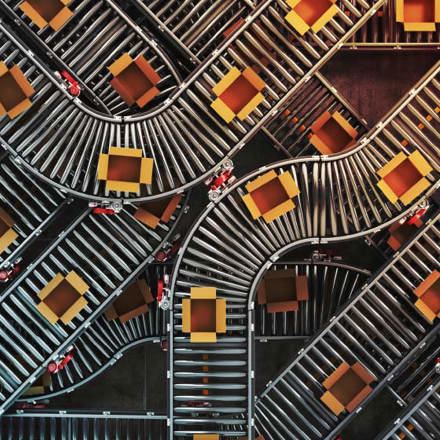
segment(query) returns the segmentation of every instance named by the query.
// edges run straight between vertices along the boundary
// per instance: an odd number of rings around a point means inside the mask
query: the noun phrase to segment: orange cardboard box
[[[65,276],[60,273],[56,274],[55,277],[37,294],[41,301],[37,306],[38,311],[51,323],[54,324],[60,319],[64,324],[68,324],[88,303],[83,296],[89,290],[89,286],[79,277],[76,272],[72,271]]]
[[[31,85],[21,70],[19,66],[15,65],[9,69],[4,62],[0,62],[0,116],[7,114],[11,120],[31,107],[32,103],[29,99],[35,92]]]
[[[436,23],[440,23],[440,0],[396,0],[395,4],[396,10],[396,21],[403,23],[404,30],[408,32],[435,32],[436,28]]]
[[[74,14],[67,6],[71,3],[72,0],[28,0],[22,2],[19,6],[20,10],[35,24],[41,29],[45,28],[48,24],[55,31],[59,30]]]
[[[265,87],[264,81],[256,74],[252,68],[247,67],[242,73],[234,66],[220,81],[211,91],[218,97],[210,106],[229,124],[236,116],[241,120],[245,120],[249,115],[264,99],[264,97],[261,92]]]
[[[182,332],[191,334],[190,338],[191,342],[202,343],[215,343],[217,339],[217,333],[226,333],[226,299],[216,299],[216,289],[213,287],[191,287],[190,298],[186,298],[182,300]]]
[[[302,36],[311,29],[316,33],[322,29],[340,10],[335,4],[337,0],[287,0],[287,4],[293,9],[285,16],[286,21]]]
[[[97,173],[97,180],[106,180],[106,190],[111,191],[131,192],[140,193],[140,184],[151,184],[152,180],[153,164],[153,159],[142,157],[143,154],[141,149],[137,149],[114,147],[109,147],[109,154],[101,153],[99,159]]]
[[[149,227],[154,229],[158,226],[160,222],[168,223],[180,202],[181,202],[183,195],[179,194],[169,199],[162,199],[155,201],[141,203],[134,215],[135,218]]]
[[[305,301],[309,299],[309,293],[307,276],[300,275],[296,275],[293,269],[286,270],[269,270],[265,275],[261,282],[257,292],[258,304],[267,304],[267,311],[271,313],[278,312],[298,311],[299,301]]]
[[[15,222],[4,209],[0,208],[0,253],[4,251],[18,238],[18,234],[11,228],[14,226]]]
[[[338,112],[331,113],[327,111],[322,114],[311,126],[312,135],[310,141],[317,149],[321,154],[326,155],[338,153],[355,144],[355,140],[358,135],[357,130]]]
[[[415,305],[426,318],[426,319],[432,323],[434,319],[440,317],[440,271],[435,270],[428,275],[428,277],[413,291],[418,298]]]
[[[130,106],[136,103],[140,109],[148,103],[154,99],[160,92],[156,86],[159,82],[161,78],[144,57],[140,55],[134,60],[128,53],[124,53],[121,57],[114,62],[109,68],[114,78],[110,82],[111,86],[116,90],[126,103]]]
[[[410,239],[423,224],[422,220],[418,220],[412,224],[404,223],[402,224],[397,221],[390,226],[388,230],[390,235],[386,243],[396,252],[406,241]]]
[[[247,194],[242,197],[243,200],[251,214],[254,220],[262,216],[266,223],[270,223],[277,218],[295,208],[295,205],[292,199],[299,194],[299,190],[290,172],[284,172],[278,176],[273,169],[246,185]]]
[[[121,294],[109,307],[104,313],[108,320],[112,320],[119,319],[121,323],[123,323],[137,316],[147,313],[149,310],[148,304],[152,303],[155,300],[151,293],[151,290],[144,279],[141,279],[129,285]]]
[[[370,374],[364,366],[358,362],[351,366],[344,362],[323,382],[323,387],[327,390],[320,399],[336,416],[345,410],[352,413],[372,391],[370,384],[377,379],[371,374]]]

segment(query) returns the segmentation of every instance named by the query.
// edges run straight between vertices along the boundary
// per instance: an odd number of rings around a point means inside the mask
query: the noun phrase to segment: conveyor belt
[[[74,99],[55,80],[48,68],[5,26],[0,39],[6,43],[2,48],[0,56],[23,66],[33,81],[37,92],[32,109],[12,121],[0,120],[0,136],[8,149],[21,157],[29,168],[76,195],[96,199],[120,197],[117,193],[106,193],[104,182],[95,181],[98,153],[107,151],[109,146],[141,147],[145,155],[154,159],[154,184],[143,187],[140,196],[133,193],[123,195],[134,200],[160,197],[181,191],[206,178],[224,161],[242,148],[245,144],[318,69],[334,55],[345,40],[368,19],[384,1],[358,0],[350,6],[352,13],[350,17],[340,12],[318,33],[307,32],[304,37],[298,37],[284,19],[289,7],[282,1],[266,0],[251,13],[245,23],[195,71],[163,105],[145,115],[121,117],[111,117],[97,112],[78,99]],[[214,99],[212,88],[234,65],[241,69],[253,64],[266,84],[263,103],[244,121],[235,120],[228,125],[209,107]],[[339,0],[340,6],[350,4],[345,0]],[[266,49],[269,41],[274,50]],[[268,61],[267,65],[261,62],[262,57]]]
[[[101,314],[75,342],[75,355],[71,362],[62,370],[53,376],[50,388],[43,395],[22,396],[19,401],[33,402],[54,397],[65,393],[69,393],[77,388],[86,384],[100,375],[122,358],[125,352],[138,345],[149,342],[159,342],[161,337],[166,334],[166,321],[165,312],[154,303],[148,313],[134,318],[123,324],[118,320],[108,321],[106,317]]]
[[[262,275],[280,256],[293,247],[308,243],[322,243],[358,237],[386,227],[408,212],[408,207],[390,203],[376,186],[378,179],[376,171],[400,151],[408,151],[408,146],[420,151],[438,171],[438,151],[435,142],[439,135],[439,119],[434,110],[438,105],[440,63],[438,63],[355,148],[338,155],[290,160],[264,167],[236,182],[208,207],[196,223],[184,243],[174,272],[172,286],[174,306],[172,320],[174,329],[170,336],[170,431],[176,439],[199,431],[218,432],[219,426],[229,426],[223,433],[238,431],[239,435],[246,435],[246,424],[251,425],[252,413],[247,413],[244,420],[235,417],[252,405],[250,386],[254,372],[252,363],[253,309],[248,310],[247,304]],[[181,299],[187,297],[191,286],[207,285],[216,287],[219,295],[227,299],[228,332],[215,344],[198,346],[190,345],[188,335],[181,333]],[[261,218],[254,222],[241,198],[245,191],[245,184],[270,170],[291,172],[300,190],[295,209],[268,225]],[[206,401],[209,406],[203,409],[206,418],[191,418],[187,401]],[[213,367],[215,382],[208,389],[209,395],[201,394],[204,388],[202,367],[206,364]],[[419,133],[417,125],[427,113],[434,115],[433,124],[429,124],[429,132]],[[439,186],[438,178],[432,175],[432,191]],[[419,204],[423,196],[412,203]],[[210,361],[201,360],[204,354]]]
[[[66,348],[77,340],[85,329],[90,329],[91,324],[123,289],[144,270],[164,241],[168,239],[183,208],[183,201],[168,224],[160,223],[155,230],[149,229],[133,217],[136,207],[128,203],[117,216],[96,216],[87,210],[79,214],[73,222],[0,296],[0,330],[1,340],[0,349],[3,354],[0,364],[0,410],[3,411],[27,389],[46,368],[50,360],[55,358],[57,354],[65,352]],[[60,323],[53,325],[42,316],[36,307],[38,292],[58,273],[67,274],[73,269],[90,287],[84,296],[88,302],[87,306],[67,325]]]
[[[417,440],[421,439],[426,440],[435,440],[440,438],[440,379],[437,374],[435,382],[430,387],[425,390],[424,394],[420,399],[416,400],[408,407],[401,414],[393,423],[376,438],[376,440]]]
[[[274,145],[293,157],[321,154],[310,142],[311,126],[325,111],[332,114],[337,111],[358,131],[358,138],[363,136],[367,130],[367,122],[357,112],[318,71],[309,81],[305,84],[285,103],[277,116],[271,120],[263,129],[264,133],[269,136]]]
[[[45,410],[33,411],[29,410],[3,416],[0,433],[2,440],[69,440],[73,439],[90,440],[166,440],[166,417],[147,413],[134,413],[128,414],[105,411],[100,412],[96,411],[67,411]]]
[[[380,48],[403,49],[401,48],[418,49],[429,48],[438,49],[440,38],[440,27],[437,23],[435,32],[404,32],[403,24],[396,21],[396,10],[395,6],[396,2],[393,0],[386,0],[384,5],[375,16],[346,43],[347,47],[368,48],[375,49]]]
[[[432,326],[416,309],[411,298],[412,290],[434,270],[440,267],[438,239],[440,235],[440,212],[436,214],[408,245],[397,254],[357,295],[352,302],[333,318],[330,322],[298,355],[282,374],[272,381],[256,402],[255,410],[257,431],[269,439],[290,439],[293,434],[303,439],[332,438],[342,426],[360,410],[349,414],[345,411],[336,417],[319,399],[326,391],[321,383],[343,362],[351,364],[358,361],[377,378],[377,383],[373,384],[373,390],[368,399],[372,398],[410,354],[414,353],[427,335],[438,332],[440,324]]]
[[[312,335],[327,322],[332,315],[344,304],[349,301],[371,273],[349,265],[333,262],[283,262],[275,263],[270,270],[294,270],[296,275],[306,275],[308,279],[310,300],[299,303],[299,308],[297,312],[268,313],[266,305],[255,305],[255,337],[259,339],[266,339],[286,337],[307,337]]]
[[[176,88],[180,81],[179,75],[160,45],[134,23],[110,0],[74,0],[69,5],[75,16],[58,31],[54,31],[48,26],[40,30],[19,8],[22,0],[1,0],[0,6],[16,20],[22,23],[23,31],[28,30],[44,44],[43,51],[49,55],[51,63],[65,67],[86,86],[92,97],[96,100],[97,110],[113,115],[123,115],[136,114],[151,110],[163,103]],[[142,54],[161,78],[157,86],[161,93],[143,109],[129,107],[109,83],[111,76],[108,67],[125,53],[129,53],[134,58]]]
[[[70,201],[59,191],[36,180],[33,176],[25,173],[5,151],[0,158],[0,206],[14,221],[13,229],[18,235],[14,242],[0,253],[0,267],[6,267],[13,263],[22,253],[51,223],[60,211],[66,208]]]

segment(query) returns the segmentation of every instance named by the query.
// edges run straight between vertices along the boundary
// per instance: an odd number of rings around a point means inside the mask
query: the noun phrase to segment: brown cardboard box
[[[404,26],[404,30],[408,32],[434,32],[436,29],[436,23],[440,23],[440,0],[396,0],[396,22],[402,22]]]
[[[312,135],[310,141],[317,149],[321,154],[326,155],[338,153],[355,144],[355,140],[358,135],[357,130],[349,124],[349,122],[338,112],[331,113],[326,110],[311,126]]]
[[[64,324],[68,324],[88,303],[83,296],[89,290],[89,286],[73,271],[64,276],[60,273],[56,274],[55,277],[37,294],[41,301],[36,307],[46,319],[54,325],[60,319]]]
[[[217,341],[217,333],[226,333],[226,300],[216,298],[216,289],[213,287],[191,287],[190,298],[186,298],[182,300],[182,332],[191,334],[191,342],[195,342],[212,343]]]
[[[162,199],[155,201],[141,203],[134,215],[134,217],[151,228],[155,229],[158,226],[159,222],[168,223],[172,215],[181,201],[183,196],[181,193],[169,199]]]
[[[125,53],[108,68],[114,77],[110,82],[111,86],[116,90],[126,103],[130,106],[136,103],[138,107],[142,108],[149,102],[155,98],[160,92],[156,86],[161,78],[143,56],[139,55],[134,61],[129,53]]]
[[[267,309],[268,313],[295,311],[298,310],[299,301],[306,301],[309,297],[308,282],[306,276],[296,275],[293,269],[285,270],[271,270],[267,272],[261,282],[257,292],[258,304],[267,304]]]
[[[15,222],[4,209],[0,208],[0,253],[7,249],[18,237],[18,235],[12,228]]]
[[[109,154],[101,153],[99,157],[97,172],[97,180],[106,180],[106,191],[113,191],[140,193],[140,184],[151,184],[153,171],[153,159],[142,157],[143,153],[141,149],[130,148],[110,147]]]
[[[45,393],[49,390],[52,383],[52,378],[50,373],[46,371],[32,384],[33,385],[29,388],[28,388],[24,394],[26,396],[40,395]]]
[[[20,68],[16,65],[9,69],[4,62],[0,62],[0,116],[6,114],[12,119],[31,107],[32,103],[29,98],[35,92],[31,85],[26,78]]]
[[[112,320],[119,319],[121,323],[123,323],[137,316],[147,313],[149,309],[148,305],[154,301],[154,297],[152,296],[151,291],[145,280],[141,279],[129,285],[122,293],[109,307],[104,313],[108,320]]]
[[[58,30],[75,14],[66,6],[70,4],[72,0],[28,0],[21,3],[19,7],[23,13],[31,19],[33,23],[37,25],[41,29],[45,28],[48,24],[54,31]]]
[[[343,411],[353,412],[367,396],[371,393],[372,389],[370,384],[377,379],[368,372],[366,368],[358,362],[351,366],[344,362],[323,382],[323,387],[327,390],[320,399],[324,403],[330,408],[335,415],[339,415]]]
[[[261,92],[266,86],[264,82],[252,68],[248,67],[242,72],[233,66],[230,71],[213,87],[212,91],[217,97],[211,106],[223,120],[229,123],[236,117],[242,120],[246,119],[249,115],[264,99],[264,97]]]
[[[440,318],[440,272],[436,269],[428,275],[428,277],[413,291],[418,298],[415,304],[416,306],[429,322],[433,322],[435,318]]]
[[[423,224],[422,220],[417,220],[414,224],[402,223],[396,222],[391,225],[388,230],[390,234],[387,243],[395,252],[408,240],[412,237]]]
[[[250,182],[246,186],[247,194],[241,197],[255,220],[262,216],[266,223],[270,223],[280,216],[295,208],[292,198],[299,194],[299,190],[290,172],[285,172],[279,175],[273,170],[272,170]]]

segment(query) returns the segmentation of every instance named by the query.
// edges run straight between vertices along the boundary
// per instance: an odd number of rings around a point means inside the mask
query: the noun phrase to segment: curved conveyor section
[[[225,161],[243,147],[253,136],[310,77],[338,51],[341,42],[347,39],[383,4],[383,0],[356,0],[350,7],[350,17],[341,11],[318,33],[308,32],[301,38],[284,19],[289,9],[286,3],[280,0],[266,0],[251,13],[244,24],[217,50],[160,106],[144,115],[114,117],[99,113],[68,93],[54,77],[52,72],[4,24],[0,37],[1,43],[0,58],[21,65],[36,90],[31,109],[11,121],[5,117],[0,120],[0,137],[6,148],[20,157],[29,169],[75,195],[95,199],[129,198],[134,201],[162,197],[180,192],[207,178]],[[210,107],[215,98],[212,89],[233,66],[241,70],[249,65],[254,66],[265,83],[263,102],[243,122],[236,117],[229,125]],[[140,194],[107,192],[104,181],[97,180],[97,166],[99,154],[108,152],[110,146],[142,148],[144,156],[154,159],[153,184],[143,185]],[[337,0],[341,10],[349,3],[345,0]],[[265,46],[269,44],[275,49],[269,52]],[[260,62],[263,58],[269,61],[267,65]]]
[[[259,170],[233,184],[215,203],[211,203],[192,229],[183,245],[172,279],[173,305],[172,322],[174,326],[170,336],[170,431],[175,438],[185,437],[195,432],[233,432],[242,436],[248,435],[246,425],[252,426],[252,409],[248,411],[244,420],[236,417],[254,405],[250,400],[252,385],[253,295],[263,273],[287,250],[305,243],[315,244],[354,238],[385,228],[410,211],[411,207],[389,201],[377,186],[379,178],[376,172],[400,152],[419,151],[436,171],[428,175],[431,185],[428,191],[413,200],[412,207],[438,188],[438,149],[435,142],[440,132],[438,109],[440,86],[438,81],[440,63],[438,63],[355,148],[337,155],[283,161]],[[227,299],[227,334],[219,337],[216,344],[198,346],[190,345],[188,335],[181,332],[181,300],[188,296],[191,286],[215,286],[220,296]],[[295,200],[296,208],[269,224],[260,218],[255,221],[242,200],[246,184],[271,170],[278,173],[291,172],[301,192]],[[186,402],[195,400],[207,402],[208,406],[202,409],[206,418],[193,418]],[[200,381],[205,375],[202,370],[207,361],[201,357],[206,355],[214,382],[208,387]],[[426,130],[422,131],[418,126],[427,114],[432,115],[431,122],[426,121]],[[231,426],[225,430],[219,429],[221,425]],[[210,395],[201,394],[206,387]]]
[[[440,215],[438,211],[407,245],[369,281],[349,304],[330,320],[328,324],[299,354],[284,372],[272,381],[256,402],[255,411],[257,432],[268,438],[287,438],[293,434],[301,438],[313,440],[323,438],[332,439],[350,419],[388,383],[388,379],[395,376],[408,357],[414,356],[432,335],[439,331],[440,324],[433,324],[426,320],[414,305],[416,297],[412,292],[432,271],[440,267],[438,240],[440,232]],[[343,411],[337,416],[320,400],[326,391],[323,382],[343,363],[351,365],[358,362],[374,376],[371,393],[350,412]]]
[[[140,111],[137,106],[129,107],[109,83],[112,77],[108,68],[118,58],[127,52],[134,59],[141,54],[161,77],[157,87],[161,93],[143,108],[141,112],[152,110],[162,104],[176,88],[180,82],[179,75],[161,46],[134,23],[110,0],[74,0],[67,6],[75,15],[56,32],[49,26],[39,29],[19,8],[22,0],[0,0],[0,7],[16,21],[21,24],[22,32],[28,31],[42,47],[42,53],[47,53],[51,65],[70,71],[74,77],[80,81],[86,91],[86,95],[94,104],[97,110],[115,116],[135,114],[134,110]]]
[[[6,248],[2,248],[0,255],[0,268],[8,267],[16,261],[27,247],[47,228],[62,210],[72,201],[68,199],[58,190],[35,180],[34,176],[24,172],[5,151],[0,157],[0,208],[9,215],[13,223],[12,229],[15,237]]]
[[[49,362],[75,342],[86,329],[90,329],[93,322],[132,280],[136,279],[149,263],[153,260],[153,256],[170,236],[178,219],[184,211],[185,197],[167,225],[161,222],[155,230],[148,228],[133,216],[137,208],[129,203],[118,215],[110,216],[92,214],[89,209],[82,212],[70,226],[0,295],[1,339],[0,349],[4,356],[0,362],[0,410],[3,411],[15,400],[44,372]],[[73,270],[90,286],[84,297],[89,304],[67,324],[57,323],[53,325],[43,317],[36,307],[38,300],[37,294],[57,273],[66,274]]]

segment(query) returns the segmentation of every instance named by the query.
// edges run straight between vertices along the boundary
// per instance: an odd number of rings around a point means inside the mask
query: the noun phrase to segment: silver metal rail
[[[31,170],[72,194],[93,199],[129,198],[135,200],[159,198],[179,192],[205,179],[226,160],[242,148],[253,136],[314,73],[337,52],[342,42],[349,38],[382,4],[383,0],[373,1],[357,0],[350,7],[353,12],[350,18],[342,12],[337,15],[318,33],[308,33],[303,37],[298,36],[283,18],[289,8],[282,0],[265,0],[248,17],[246,22],[201,65],[193,73],[163,104],[147,114],[111,117],[98,113],[78,99],[73,99],[54,78],[48,68],[4,25],[0,37],[4,42],[0,56],[21,65],[28,73],[37,91],[32,109],[12,121],[0,120],[0,135],[6,148],[23,159],[23,163]],[[104,183],[96,180],[96,167],[99,153],[106,152],[109,145],[142,148],[145,156],[154,158],[154,185],[145,185],[140,195],[106,193]],[[249,65],[255,65],[266,84],[263,103],[244,121],[235,120],[228,125],[209,107],[213,100],[212,87],[234,66],[241,69]],[[276,50],[268,51],[266,47],[269,42]],[[339,0],[338,4],[341,8],[349,2]],[[270,61],[267,66],[261,62],[262,57]]]
[[[431,177],[432,186],[430,192],[413,201],[416,205],[438,187],[438,151],[433,140],[439,137],[440,129],[438,117],[427,133],[420,134],[417,130],[421,114],[431,113],[438,104],[440,63],[438,63],[355,148],[338,155],[286,160],[261,169],[237,181],[209,206],[195,224],[184,243],[174,271],[171,288],[174,302],[171,320],[169,363],[170,438],[184,437],[196,432],[219,432],[220,426],[227,426],[222,434],[248,435],[246,426],[251,427],[253,422],[252,379],[254,374],[252,355],[252,342],[254,335],[253,312],[253,295],[263,274],[282,255],[293,247],[308,243],[323,243],[360,237],[386,227],[408,213],[412,209],[399,204],[391,204],[376,186],[378,178],[375,172],[399,152],[420,151],[437,171]],[[189,344],[187,337],[181,333],[181,300],[188,295],[191,286],[213,285],[220,296],[228,300],[228,333],[216,343],[203,348],[212,360],[219,376],[207,397],[201,393],[204,361],[200,361],[199,348]],[[296,208],[268,225],[261,219],[253,221],[241,198],[245,192],[245,184],[270,170],[291,172],[300,190],[296,203]],[[208,402],[203,418],[190,417],[191,409],[187,405],[188,401]],[[248,409],[244,419],[237,417],[244,407]],[[399,143],[406,138],[409,143]]]
[[[434,382],[424,391],[424,395],[419,399],[414,401],[410,406],[406,408],[398,418],[375,439],[379,440],[386,440],[390,439],[397,440],[416,440],[420,439],[429,440],[434,440],[440,438],[440,379],[437,375]]]
[[[65,440],[75,439],[90,440],[112,439],[129,440],[166,440],[166,416],[162,416],[144,412],[126,414],[109,411],[58,411],[54,410],[34,411],[19,411],[15,414],[7,414],[2,417],[0,435],[3,440]]]
[[[438,240],[440,232],[440,212],[436,214],[414,239],[368,282],[350,303],[339,313],[330,319],[328,324],[298,355],[294,361],[275,379],[269,383],[266,389],[258,399],[255,406],[257,431],[269,439],[283,439],[295,436],[306,439],[332,438],[347,420],[355,416],[366,405],[366,400],[351,413],[344,412],[336,417],[319,399],[326,391],[321,383],[343,362],[350,364],[359,362],[378,379],[373,386],[373,392],[367,397],[368,402],[396,371],[409,355],[413,354],[426,335],[438,333],[439,325],[433,326],[420,315],[411,300],[411,292],[431,271],[440,267]]]
[[[183,201],[168,225],[161,223],[155,230],[151,230],[134,218],[135,206],[129,203],[117,216],[96,216],[88,210],[82,213],[78,217],[0,296],[0,333],[2,337],[0,349],[3,354],[0,364],[0,411],[2,412],[28,388],[47,367],[48,363],[62,353],[81,336],[84,331],[91,328],[92,323],[126,286],[139,275],[152,260],[153,256],[172,233],[177,217],[182,214]],[[38,291],[59,272],[65,274],[73,269],[90,287],[85,296],[88,302],[87,306],[67,325],[59,323],[52,325],[41,315],[36,306]]]
[[[25,173],[9,155],[5,152],[0,159],[0,205],[11,217],[14,222],[13,229],[17,234],[17,238],[0,254],[0,268],[4,268],[13,263],[23,252],[51,223],[62,210],[66,209],[71,200],[68,199],[58,190],[35,180],[33,176]]]

